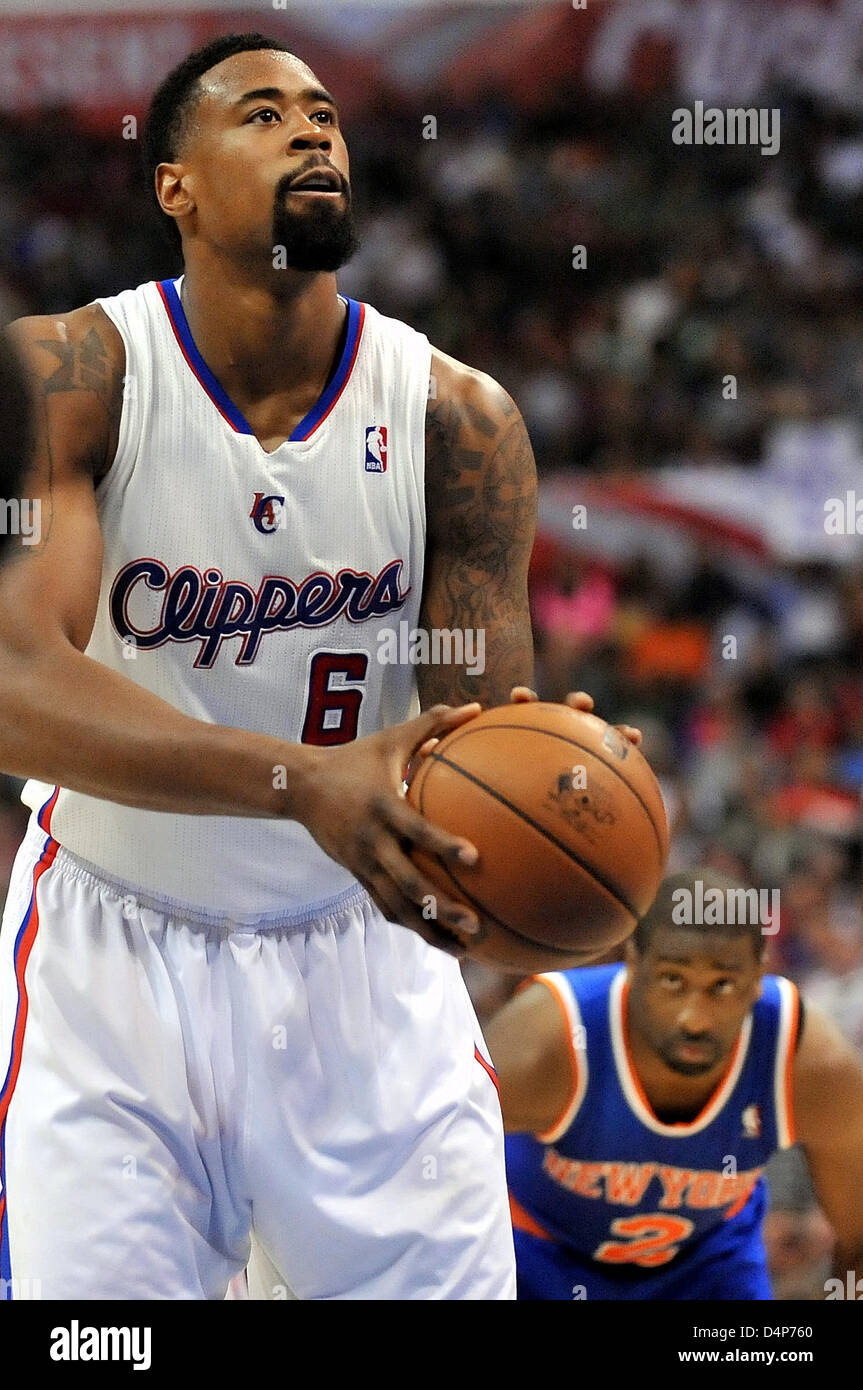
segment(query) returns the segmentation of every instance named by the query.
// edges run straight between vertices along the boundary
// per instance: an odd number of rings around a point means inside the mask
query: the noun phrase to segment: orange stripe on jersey
[[[761,1172],[760,1168],[745,1176],[746,1180],[743,1184],[739,1195],[724,1214],[723,1220],[729,1220],[736,1216],[743,1208],[751,1197]]]
[[[551,1137],[555,1136],[576,1097],[579,1084],[579,1065],[572,1034],[572,1024],[568,1008],[559,988],[554,981],[546,977],[539,975],[526,983],[540,983],[548,988],[555,999],[562,1014],[567,1043],[572,1079],[572,1088],[564,1105],[554,1123],[541,1133],[537,1133],[536,1137],[541,1142],[548,1142]]]
[[[512,1223],[514,1228],[548,1241],[552,1241],[553,1237],[539,1225],[521,1205],[513,1195],[509,1192],[509,1200]]]

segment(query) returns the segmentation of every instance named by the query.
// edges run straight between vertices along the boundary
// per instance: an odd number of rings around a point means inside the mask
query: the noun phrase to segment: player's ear
[[[636,967],[639,957],[633,935],[626,940],[624,947],[624,961],[627,967],[628,976],[631,979]]]
[[[162,163],[157,166],[155,173],[155,183],[156,193],[161,206],[168,215],[179,217],[194,211],[196,206],[190,187],[191,181],[190,175],[186,172],[182,163]]]

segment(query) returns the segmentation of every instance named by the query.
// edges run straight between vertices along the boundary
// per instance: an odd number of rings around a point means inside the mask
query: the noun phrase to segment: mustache
[[[347,180],[335,166],[328,164],[323,166],[319,160],[314,163],[308,165],[302,169],[285,174],[278,182],[275,189],[275,199],[280,199],[289,189],[294,180],[315,169],[326,169],[337,176],[340,186],[340,191],[346,193],[350,199],[351,187]]]

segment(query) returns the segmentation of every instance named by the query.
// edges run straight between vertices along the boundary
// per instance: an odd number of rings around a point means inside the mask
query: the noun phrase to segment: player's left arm
[[[532,685],[533,649],[527,585],[528,565],[535,535],[537,500],[536,465],[524,421],[508,393],[491,378],[433,349],[430,389],[426,419],[426,499],[427,533],[425,575],[420,627],[463,634],[466,654],[475,657],[457,664],[421,664],[417,670],[418,689],[423,709],[439,703],[458,705],[476,700],[486,707],[508,703],[513,687]]]
[[[857,1271],[855,1277],[863,1277],[863,1067],[860,1056],[832,1021],[807,1002],[802,1036],[792,1068],[792,1098],[796,1137],[806,1155],[818,1200],[836,1235],[835,1268],[842,1278],[848,1269]]]

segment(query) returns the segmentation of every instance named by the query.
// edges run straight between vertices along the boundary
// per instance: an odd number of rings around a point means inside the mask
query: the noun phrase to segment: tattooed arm
[[[523,421],[510,396],[491,378],[434,349],[431,368],[432,382],[426,417],[426,505],[428,530],[425,581],[420,623],[423,628],[484,635],[484,670],[471,675],[466,668],[471,662],[418,666],[418,687],[423,708],[440,701],[456,704],[476,700],[489,707],[507,702],[514,686],[531,685],[533,656],[527,588],[527,570],[534,537],[536,513],[536,473],[532,450]]]
[[[22,484],[23,497],[41,507],[40,537],[36,545],[16,537],[0,573],[0,769],[102,798],[147,809],[206,814],[291,815],[291,795],[273,788],[273,766],[282,763],[291,771],[302,756],[282,740],[193,720],[129,679],[84,655],[97,611],[102,577],[102,538],[94,488],[113,463],[121,415],[125,354],[120,334],[99,306],[89,306],[63,315],[19,320],[9,331],[29,373],[36,425],[34,454]]]
[[[63,632],[80,649],[86,646],[96,610],[101,569],[101,542],[93,487],[107,472],[116,449],[120,417],[125,356],[121,337],[100,308],[89,306],[62,316],[21,319],[7,330],[29,378],[33,413],[34,449],[21,485],[23,507],[39,525],[32,537],[18,537],[10,547],[12,567],[4,576],[4,609],[18,615],[21,624],[36,625],[54,609]],[[57,513],[62,513],[64,536],[54,538]],[[15,561],[28,561],[26,574],[17,575]]]

